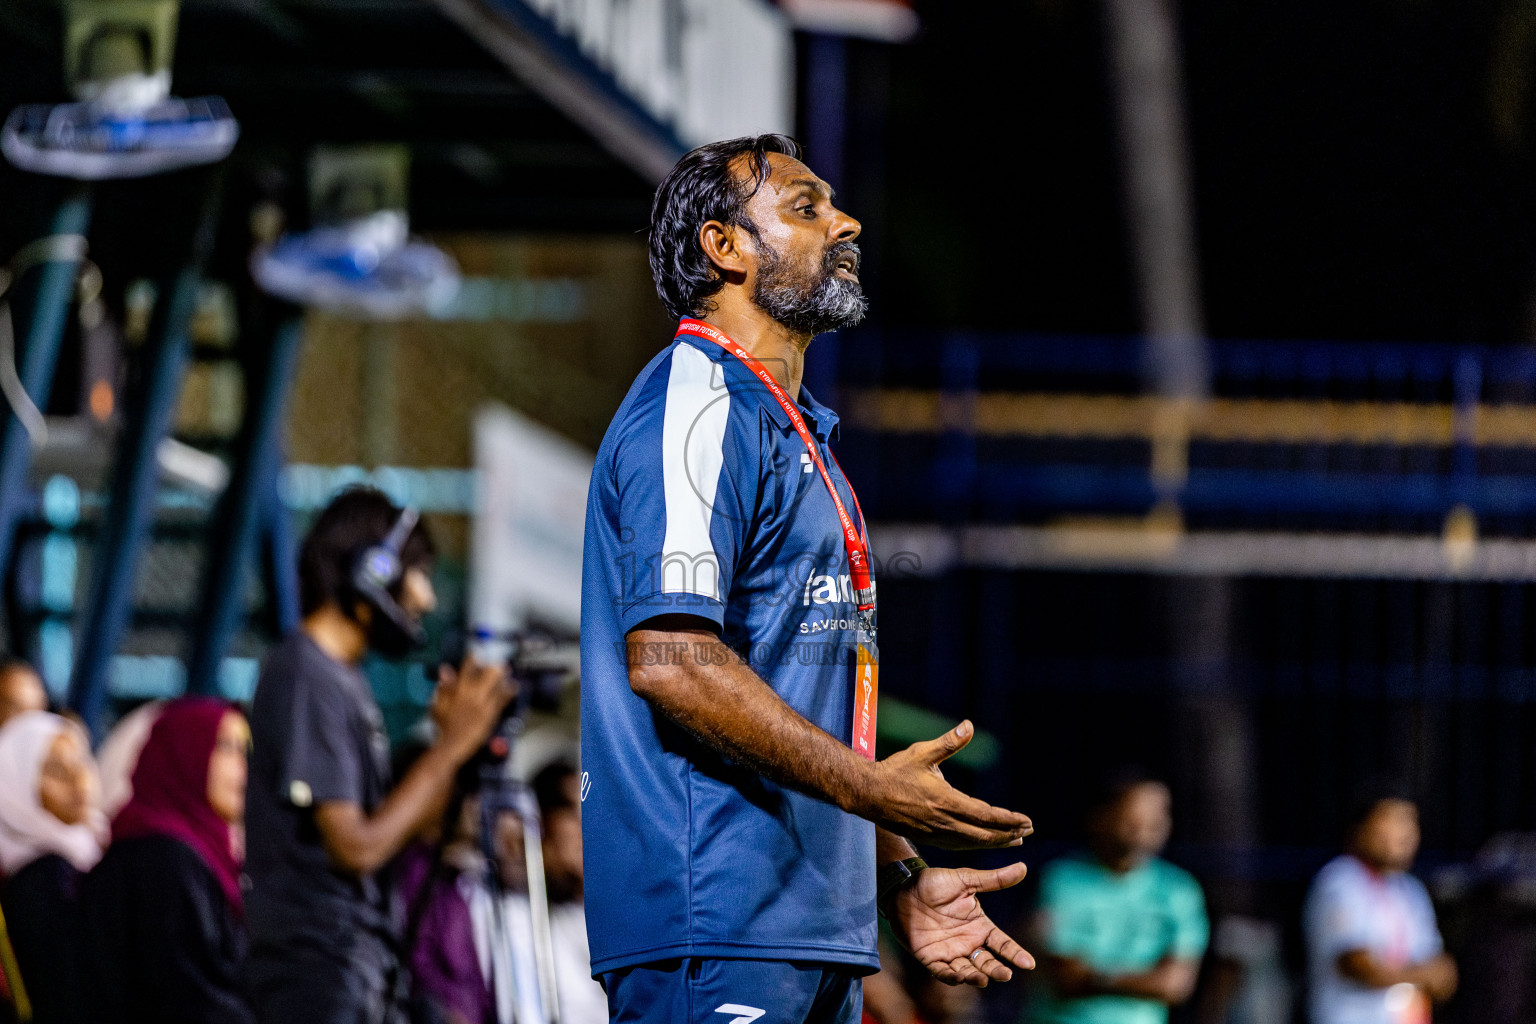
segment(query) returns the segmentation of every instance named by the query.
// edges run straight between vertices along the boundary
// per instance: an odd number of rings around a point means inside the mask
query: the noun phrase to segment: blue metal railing
[[[1529,408],[1536,424],[1536,349],[1436,344],[1221,341],[1211,343],[1215,398],[1265,402],[1379,403],[1383,418],[1388,403],[1435,416],[1449,409],[1456,423],[1442,443],[1395,443],[1389,439],[1192,438],[1188,448],[1188,474],[1173,491],[1184,512],[1211,527],[1434,531],[1458,504],[1500,533],[1525,534],[1536,513],[1536,436],[1479,443],[1467,426],[1476,410],[1487,406]],[[985,435],[948,421],[925,431],[883,429],[852,417],[845,426],[846,462],[879,467],[863,484],[873,518],[930,521],[1038,521],[1059,514],[1143,514],[1170,492],[1152,477],[1152,438],[1130,436],[1108,441],[1063,428],[1060,437]],[[841,385],[846,392],[923,391],[954,401],[995,394],[1135,396],[1145,394],[1144,346],[1135,338],[863,331],[840,337]]]

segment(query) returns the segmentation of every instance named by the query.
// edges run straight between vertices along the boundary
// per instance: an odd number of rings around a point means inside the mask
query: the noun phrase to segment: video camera
[[[502,922],[502,866],[494,835],[500,816],[510,811],[521,822],[525,874],[529,906],[529,947],[533,953],[539,994],[548,1024],[561,1024],[542,850],[542,823],[538,803],[528,784],[511,776],[506,763],[531,711],[558,711],[565,688],[579,673],[579,645],[537,630],[501,631],[480,627],[468,633],[457,631],[445,636],[438,660],[423,667],[434,683],[445,666],[456,671],[470,652],[483,664],[505,663],[517,691],[484,747],[461,768],[443,817],[442,837],[451,836],[467,799],[473,797],[479,804],[479,847],[485,864],[484,879],[492,895],[493,941],[492,963],[511,964],[512,955]],[[430,886],[425,886],[408,916],[405,943],[411,949],[417,940]],[[432,877],[442,869],[445,846],[441,838],[432,856]]]
[[[478,626],[472,632],[456,631],[446,634],[438,660],[423,666],[429,677],[435,681],[444,667],[457,670],[469,652],[483,662],[503,661],[516,688],[516,695],[504,710],[501,718],[487,743],[466,767],[473,776],[481,766],[503,764],[509,757],[516,739],[522,734],[528,712],[558,712],[566,685],[576,676],[579,664],[579,648],[575,643],[562,641],[547,632],[535,629],[500,631]]]

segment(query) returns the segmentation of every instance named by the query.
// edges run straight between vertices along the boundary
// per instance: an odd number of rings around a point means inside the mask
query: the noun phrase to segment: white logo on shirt
[[[584,803],[591,788],[591,780],[589,772],[583,771],[580,778],[580,802]]]
[[[808,575],[802,591],[802,605],[806,607],[836,603],[853,604],[852,579],[850,573],[839,573],[835,571],[825,574],[818,574],[813,571]]]
[[[813,464],[809,452],[800,454],[803,475],[813,472]]]
[[[718,1013],[739,1014],[727,1024],[751,1024],[765,1014],[766,1010],[739,1004],[726,1003],[717,1008],[714,1012]]]

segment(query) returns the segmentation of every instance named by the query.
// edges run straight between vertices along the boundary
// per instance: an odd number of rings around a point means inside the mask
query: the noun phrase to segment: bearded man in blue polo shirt
[[[859,283],[858,223],[834,207],[831,189],[804,165],[793,139],[771,135],[710,144],[687,154],[659,187],[651,215],[650,260],[662,301],[680,323],[677,339],[644,368],[616,415],[597,456],[589,498],[584,552],[582,742],[586,901],[593,973],[603,981],[614,1021],[850,1024],[860,1018],[863,976],[877,970],[877,909],[922,963],[943,981],[983,986],[1034,960],[984,915],[976,894],[1017,884],[1026,872],[1023,863],[992,871],[927,868],[907,840],[955,848],[1013,847],[1032,830],[1028,817],[968,797],[947,784],[938,766],[971,739],[970,722],[879,762],[873,760],[877,653],[867,534],[856,499],[831,450],[838,418],[800,386],[805,349],[815,335],[860,321],[867,304]]]

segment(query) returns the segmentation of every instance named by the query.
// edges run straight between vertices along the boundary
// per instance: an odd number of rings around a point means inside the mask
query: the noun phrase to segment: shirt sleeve
[[[355,729],[350,722],[346,698],[332,680],[312,678],[301,672],[291,679],[292,699],[288,709],[286,732],[278,749],[282,752],[278,781],[281,798],[298,807],[306,807],[332,801],[365,803],[365,769],[354,740]]]
[[[1315,881],[1304,910],[1304,924],[1308,944],[1315,956],[1331,962],[1344,953],[1372,949],[1374,941],[1370,923],[1370,912],[1360,906],[1359,892],[1353,891],[1344,875],[1324,873]]]
[[[654,616],[681,613],[696,615],[722,627],[727,599],[751,523],[759,477],[761,435],[754,404],[746,395],[727,387],[722,367],[690,344],[675,345],[671,360],[659,366],[614,450],[611,476],[616,498],[604,527],[615,534],[606,545],[621,566],[620,625],[626,633]]]
[[[1415,964],[1429,959],[1444,951],[1443,939],[1439,931],[1432,900],[1422,882],[1411,876],[1407,876],[1412,885],[1412,906],[1413,928],[1410,945],[1410,958]]]
[[[1168,953],[1176,958],[1189,960],[1203,957],[1209,942],[1209,923],[1202,890],[1195,878],[1180,874],[1171,894],[1170,907],[1172,922],[1172,938]]]

